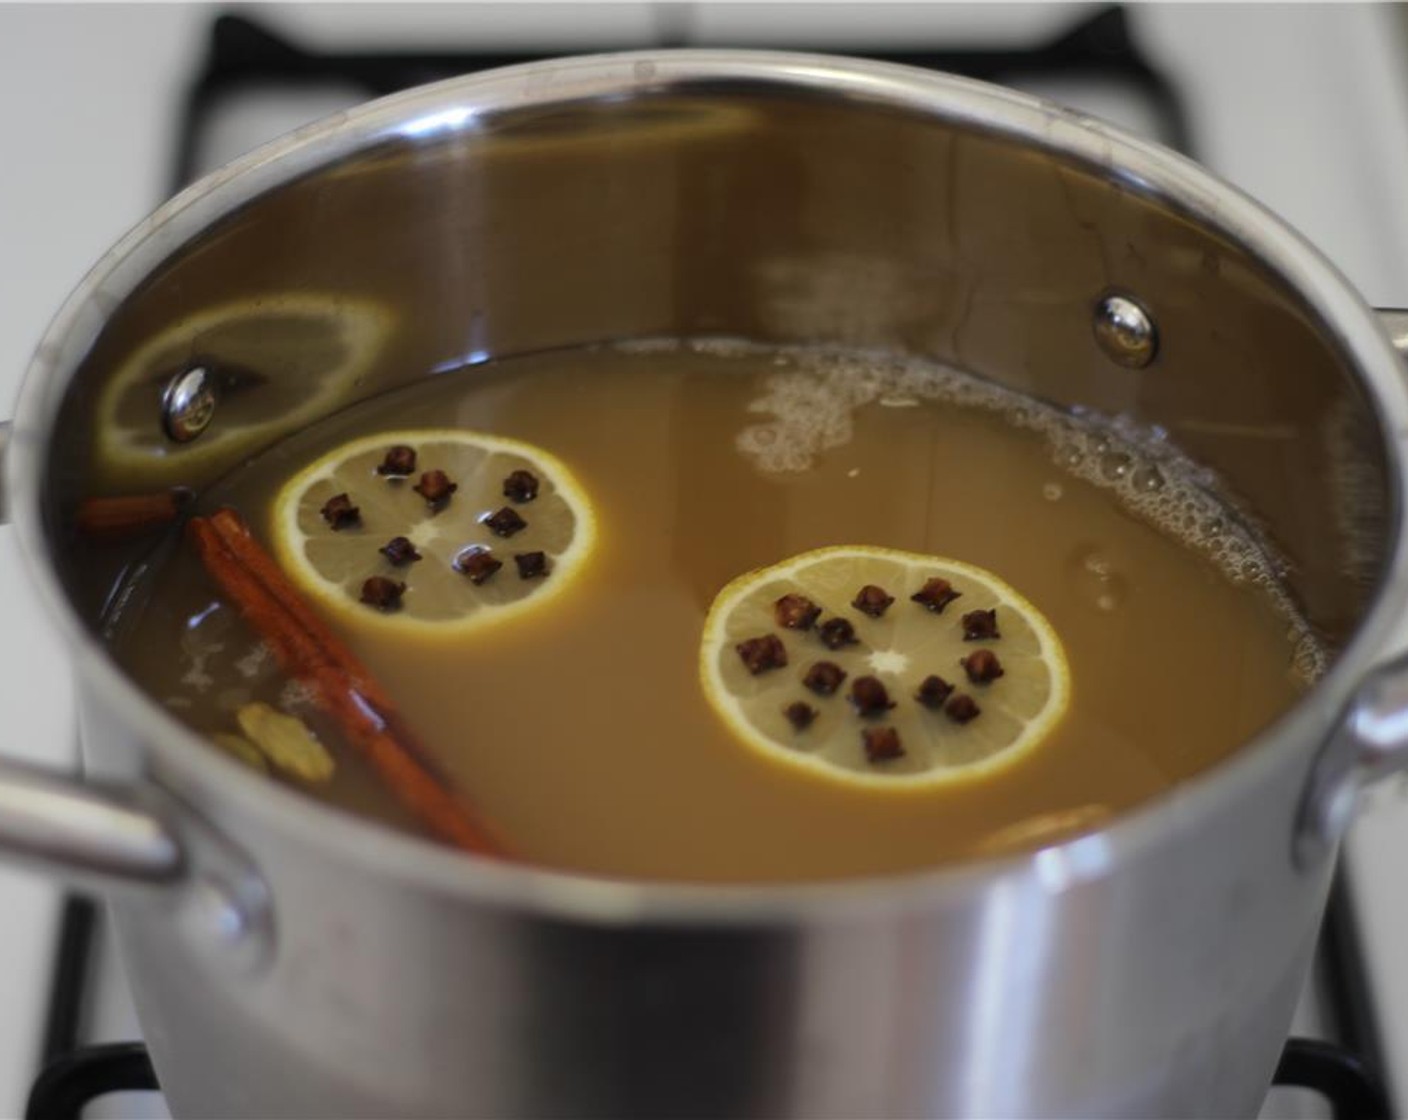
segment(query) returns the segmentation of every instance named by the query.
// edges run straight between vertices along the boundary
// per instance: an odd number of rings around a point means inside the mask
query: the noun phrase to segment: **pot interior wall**
[[[275,311],[315,292],[349,316],[377,313],[360,374],[327,394],[325,412],[466,361],[636,335],[709,334],[874,347],[938,358],[1042,398],[1160,425],[1185,450],[1215,470],[1293,564],[1291,583],[1311,620],[1332,643],[1346,638],[1362,612],[1382,565],[1386,462],[1373,416],[1329,333],[1293,292],[1236,245],[1207,231],[1137,184],[1008,139],[877,105],[824,99],[776,86],[674,88],[550,107],[422,119],[356,156],[262,194],[171,257],[116,311],[77,375],[53,450],[51,504],[56,550],[73,589],[95,614],[114,575],[80,565],[64,519],[78,495],[131,491],[135,481],[91,454],[103,383],[156,333],[231,300],[256,300]],[[1155,313],[1162,339],[1158,360],[1140,373],[1117,367],[1097,347],[1090,324],[1095,300],[1112,288],[1134,294]],[[256,438],[235,453],[190,461],[180,480],[197,488],[289,429],[289,398],[268,386],[316,379],[316,371],[273,360],[242,406]],[[149,374],[152,426],[157,425],[161,368]],[[203,357],[202,328],[192,319],[189,354]],[[192,453],[172,446],[163,452],[174,468]]]

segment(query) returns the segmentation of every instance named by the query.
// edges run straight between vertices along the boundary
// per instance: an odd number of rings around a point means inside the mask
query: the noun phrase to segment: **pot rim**
[[[754,50],[690,50],[585,55],[515,66],[423,86],[330,116],[271,142],[197,181],[133,228],[86,275],[52,321],[25,373],[5,466],[10,508],[29,575],[67,643],[82,682],[96,688],[108,710],[144,733],[143,743],[164,762],[218,788],[243,811],[315,848],[354,853],[361,866],[431,889],[554,916],[606,923],[775,924],[941,905],[998,881],[1032,880],[1055,892],[1089,880],[1223,811],[1297,755],[1288,742],[1324,744],[1356,686],[1383,651],[1408,599],[1400,518],[1408,471],[1399,433],[1408,432],[1408,388],[1396,353],[1370,309],[1335,266],[1291,227],[1246,195],[1180,155],[1074,110],[997,86],[904,66],[833,56]],[[1313,308],[1366,389],[1389,463],[1389,506],[1393,531],[1376,595],[1354,635],[1321,682],[1225,760],[1121,814],[1105,828],[1050,847],[886,876],[795,884],[692,884],[596,878],[585,874],[512,865],[461,854],[276,786],[208,747],[128,678],[74,611],[52,568],[41,508],[43,466],[69,380],[110,316],[151,270],[215,221],[268,190],[386,140],[420,141],[477,128],[480,117],[501,111],[704,84],[774,87],[929,115],[1000,135],[1102,171],[1133,193],[1151,196],[1244,246]],[[1293,836],[1286,835],[1286,859],[1291,863]]]

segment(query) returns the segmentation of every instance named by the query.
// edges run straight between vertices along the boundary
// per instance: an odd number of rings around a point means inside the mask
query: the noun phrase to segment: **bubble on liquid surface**
[[[1164,479],[1162,474],[1156,466],[1146,464],[1136,469],[1131,478],[1131,483],[1136,492],[1151,493],[1161,490],[1164,485]]]
[[[1107,451],[1101,458],[1101,473],[1108,481],[1118,481],[1124,478],[1131,470],[1133,461],[1129,455],[1121,452]]]
[[[1074,599],[1105,613],[1116,611],[1126,602],[1129,592],[1129,581],[1108,554],[1092,544],[1076,550],[1066,565]]]
[[[1054,502],[1059,500],[1063,497],[1064,491],[1063,487],[1059,483],[1053,482],[1049,482],[1043,485],[1042,490],[1043,496],[1046,500]]]

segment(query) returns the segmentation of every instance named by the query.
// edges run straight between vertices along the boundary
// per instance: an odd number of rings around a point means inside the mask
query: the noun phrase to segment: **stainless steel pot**
[[[1271,214],[1183,159],[1070,111],[993,87],[886,66],[798,55],[693,51],[605,56],[529,66],[417,90],[307,128],[198,183],[134,230],[84,280],[49,330],[30,368],[4,459],[8,506],[37,587],[65,635],[78,673],[85,779],[0,768],[0,845],[109,892],[157,1071],[176,1115],[1230,1116],[1254,1113],[1270,1077],[1309,960],[1338,839],[1360,782],[1408,757],[1408,668],[1385,657],[1404,612],[1403,509],[1408,396],[1391,334],[1327,262]],[[83,576],[91,562],[66,529],[72,499],[92,485],[93,404],[116,363],[157,328],[225,300],[306,290],[379,304],[391,325],[375,373],[330,395],[324,413],[455,360],[627,336],[712,333],[890,347],[951,361],[1024,391],[1157,424],[1223,476],[1293,562],[1291,587],[1339,657],[1307,698],[1228,761],[1098,832],[1036,853],[893,879],[796,888],[704,888],[603,881],[477,862],[326,809],[260,780],[210,750],[133,687],[104,651]],[[266,443],[288,430],[287,401],[254,416]],[[232,465],[218,454],[191,464],[184,480],[199,485]]]

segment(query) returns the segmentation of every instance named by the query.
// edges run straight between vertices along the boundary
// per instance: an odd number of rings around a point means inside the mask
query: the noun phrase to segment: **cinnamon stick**
[[[223,509],[208,517],[191,518],[187,531],[208,574],[270,648],[283,670],[307,686],[319,707],[333,719],[349,742],[364,754],[389,790],[440,838],[464,850],[486,855],[505,855],[504,845],[427,755],[408,728],[390,697],[353,653],[312,610],[273,559],[253,537],[243,519],[232,509]]]
[[[158,493],[84,499],[75,511],[75,526],[82,536],[95,542],[114,542],[126,539],[151,529],[168,526],[175,523],[190,500],[190,491],[175,489]]]

